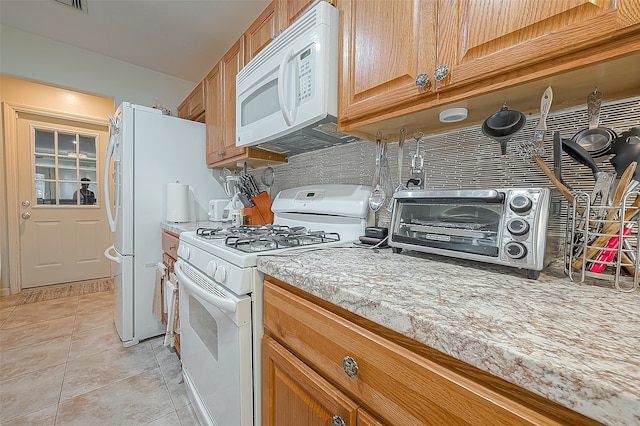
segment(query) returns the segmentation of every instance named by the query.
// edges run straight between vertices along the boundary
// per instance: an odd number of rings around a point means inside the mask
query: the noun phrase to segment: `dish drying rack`
[[[572,281],[584,282],[586,277],[610,281],[618,291],[631,292],[638,289],[640,249],[639,240],[640,218],[640,191],[634,190],[627,193],[623,198],[621,204],[613,206],[604,205],[598,206],[594,205],[591,195],[585,192],[574,193],[574,200],[568,211],[565,251],[565,272]]]

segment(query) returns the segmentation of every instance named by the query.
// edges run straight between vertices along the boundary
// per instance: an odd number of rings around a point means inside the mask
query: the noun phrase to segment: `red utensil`
[[[600,273],[609,265],[599,262],[612,262],[615,257],[619,245],[620,239],[619,237],[611,237],[604,250],[600,254],[597,259],[598,263],[593,263],[590,269],[590,272]],[[630,235],[633,225],[626,225],[623,230],[623,235],[626,236]]]

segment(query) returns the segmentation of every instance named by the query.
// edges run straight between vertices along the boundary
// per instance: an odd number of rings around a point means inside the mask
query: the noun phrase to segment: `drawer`
[[[478,383],[353,323],[305,299],[291,293],[271,282],[265,281],[264,296],[265,333],[270,335],[331,383],[383,421],[390,424],[409,425],[440,424],[456,425],[461,424],[557,424],[561,423],[485,387]],[[347,375],[343,362],[351,365],[351,376]]]
[[[177,260],[177,251],[179,244],[179,237],[175,235],[165,231],[162,235],[162,246],[163,252],[167,253],[167,254]]]

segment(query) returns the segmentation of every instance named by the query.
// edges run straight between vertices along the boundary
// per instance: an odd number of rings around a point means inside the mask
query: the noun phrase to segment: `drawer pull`
[[[333,426],[346,426],[346,422],[339,416],[335,415],[334,417],[333,415]]]
[[[343,360],[343,368],[345,372],[348,376],[352,378],[357,377],[358,373],[358,366],[356,361],[350,356],[346,356]]]

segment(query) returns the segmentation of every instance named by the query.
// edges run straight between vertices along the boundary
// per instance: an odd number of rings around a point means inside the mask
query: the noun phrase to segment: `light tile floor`
[[[113,322],[113,290],[22,305],[16,305],[20,295],[0,297],[0,425],[128,425],[176,426],[199,425],[189,402],[182,379],[181,365],[176,353],[163,345],[163,337],[150,339],[130,348],[123,348],[115,330]]]

